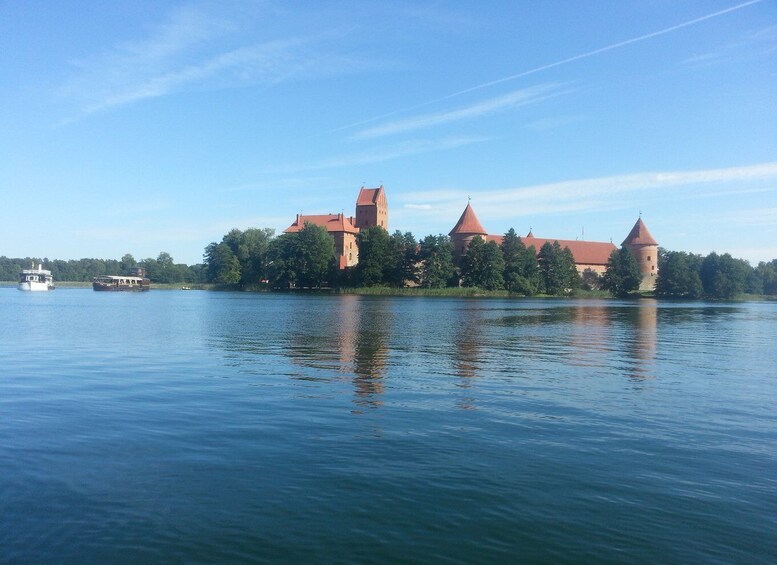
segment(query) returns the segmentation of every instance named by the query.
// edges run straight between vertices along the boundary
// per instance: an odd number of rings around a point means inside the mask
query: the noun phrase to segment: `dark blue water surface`
[[[491,562],[600,563],[641,562],[766,563],[777,556],[777,303],[704,304],[579,300],[482,300],[157,291],[141,294],[62,289],[49,293],[24,293],[2,287],[0,297],[0,560],[13,562],[123,563],[128,562]]]

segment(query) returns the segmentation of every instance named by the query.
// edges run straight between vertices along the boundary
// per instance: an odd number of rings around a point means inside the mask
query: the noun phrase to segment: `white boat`
[[[19,280],[18,289],[22,291],[48,291],[54,289],[53,278],[50,271],[42,268],[42,264],[37,265],[37,269],[33,263],[32,269],[25,269],[20,273]]]

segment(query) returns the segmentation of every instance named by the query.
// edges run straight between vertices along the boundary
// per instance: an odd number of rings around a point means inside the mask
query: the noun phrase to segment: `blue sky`
[[[390,230],[412,231],[417,237],[449,231],[470,199],[483,225],[492,233],[534,231],[535,236],[621,242],[640,214],[663,247],[700,253],[727,252],[755,263],[777,257],[777,2],[722,0],[564,1],[188,2],[124,1],[100,2],[0,1],[0,255],[60,258],[117,258],[128,252],[140,259],[168,252],[178,262],[201,263],[204,247],[232,228],[272,227],[279,233],[300,213],[352,213],[359,186],[385,185],[390,206]]]

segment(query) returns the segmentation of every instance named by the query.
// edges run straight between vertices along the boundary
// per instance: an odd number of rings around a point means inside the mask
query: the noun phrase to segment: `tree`
[[[537,251],[533,245],[525,248],[520,257],[520,275],[515,291],[520,292],[526,295],[532,295],[538,293],[540,286],[540,275]]]
[[[771,295],[777,295],[777,258],[769,262],[760,262],[754,270],[753,268],[753,273],[749,279],[749,287],[748,292]]]
[[[238,259],[241,265],[241,284],[256,284],[267,277],[266,264],[268,246],[274,235],[275,231],[269,228],[259,229],[251,228],[242,232],[239,249]]]
[[[335,266],[334,245],[333,239],[324,227],[307,222],[299,233],[295,259],[296,263],[297,281],[300,286],[307,287],[320,287],[329,277]]]
[[[538,267],[536,251],[533,246],[527,248],[514,229],[510,228],[503,238],[501,246],[500,245],[505,267],[503,276],[505,288],[510,291],[527,295],[536,294],[538,286]]]
[[[568,277],[568,268],[559,243],[555,240],[554,243],[546,242],[542,246],[538,255],[538,259],[540,280],[540,288],[544,293],[554,295],[562,294],[565,290]]]
[[[392,252],[391,238],[386,230],[379,225],[360,230],[357,240],[359,252],[359,261],[356,267],[356,279],[361,286],[374,286],[388,283],[394,264],[394,258]]]
[[[262,229],[250,228],[244,231],[234,228],[222,238],[222,243],[228,245],[240,264],[240,283],[244,285],[255,284],[266,277],[267,248],[274,234],[274,230],[267,228]]]
[[[740,259],[735,259],[729,254],[717,255],[714,251],[702,260],[699,274],[705,294],[708,298],[730,299],[743,292],[748,275],[751,268],[748,263]]]
[[[659,269],[656,284],[656,295],[669,298],[684,298],[695,299],[701,297],[703,290],[699,272],[701,261],[699,256],[683,252],[668,251],[659,248],[658,261]]]
[[[393,287],[403,287],[408,283],[417,284],[419,281],[419,250],[415,238],[411,232],[405,232],[404,234],[397,230],[391,237],[390,246],[391,244],[392,264],[391,269],[387,276],[387,280]]]
[[[581,278],[576,266],[572,251],[566,246],[562,251],[561,258],[561,270],[565,273],[564,280],[564,291],[578,289],[581,285]]]
[[[462,285],[466,287],[477,287],[484,263],[484,252],[485,242],[480,235],[474,237],[466,248],[466,252],[461,259],[461,270],[460,272]]]
[[[176,275],[174,267],[174,261],[172,257],[168,252],[161,251],[156,260],[147,260],[147,263],[151,266],[150,271],[147,266],[147,275],[149,279],[159,283],[169,283],[174,282]]]
[[[475,236],[467,248],[467,252],[462,259],[462,282],[464,286],[476,287],[488,290],[495,290],[503,288],[504,259],[498,245],[493,241],[487,243],[479,236]]]
[[[602,277],[596,272],[589,268],[586,268],[581,276],[581,285],[584,290],[600,290],[602,282]]]
[[[422,262],[420,282],[421,286],[428,288],[442,288],[448,285],[455,273],[453,261],[453,248],[448,236],[440,234],[439,236],[428,235],[422,241],[420,245],[420,258]]]
[[[120,265],[121,273],[128,274],[132,268],[137,267],[137,262],[131,254],[127,253],[128,254],[123,255],[120,261]]]
[[[224,243],[218,243],[213,242],[206,247],[204,258],[209,281],[221,285],[231,285],[239,283],[240,279],[240,268],[239,261],[228,244]]]
[[[267,252],[267,272],[271,285],[276,288],[292,288],[297,282],[296,257],[299,238],[299,233],[286,233],[270,241]]]
[[[632,253],[627,247],[624,246],[619,249],[612,252],[609,258],[605,273],[602,278],[602,287],[617,297],[626,297],[631,293],[638,290],[642,280],[642,276],[636,259]]]
[[[21,269],[28,269],[32,263],[42,263],[44,269],[50,270],[55,281],[76,281],[80,282],[89,281],[94,277],[106,274],[129,274],[130,269],[139,264],[132,255],[127,252],[120,261],[113,259],[95,259],[85,258],[74,260],[42,259],[36,258],[10,259],[6,257],[0,257],[0,280],[16,280]],[[183,264],[168,264],[168,282],[192,281],[203,282],[199,275],[203,265],[188,266]],[[161,270],[158,259],[149,258],[144,260],[141,264],[150,266],[153,277],[149,276],[155,282],[166,282],[160,279]],[[166,263],[165,255],[160,254],[163,265]]]

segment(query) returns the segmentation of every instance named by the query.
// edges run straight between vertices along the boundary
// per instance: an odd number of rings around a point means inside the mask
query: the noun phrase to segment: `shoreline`
[[[508,299],[512,300],[529,299],[570,300],[636,300],[647,299],[665,302],[772,302],[777,301],[777,296],[745,294],[726,300],[671,298],[657,296],[652,292],[636,293],[628,297],[621,298],[610,295],[607,291],[590,291],[578,290],[564,296],[538,294],[529,296],[502,290],[489,291],[473,287],[457,287],[435,288],[408,287],[402,288],[382,287],[277,289],[252,287],[242,288],[237,286],[231,287],[221,286],[208,283],[191,284],[179,283],[151,283],[151,290],[188,290],[286,294],[311,294],[400,297],[461,298],[494,299]],[[55,281],[55,288],[91,288],[92,282],[74,281]],[[0,281],[0,287],[16,287],[17,281]]]

